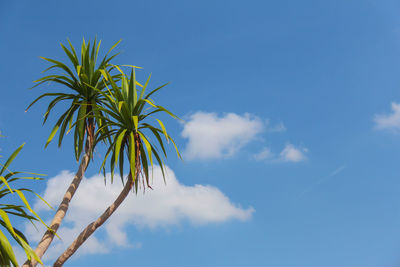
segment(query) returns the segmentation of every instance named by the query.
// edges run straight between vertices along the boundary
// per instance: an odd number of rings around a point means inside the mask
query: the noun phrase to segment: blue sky
[[[57,113],[47,125],[40,125],[46,102],[39,104],[25,114],[24,109],[37,96],[47,90],[58,89],[48,86],[28,90],[47,65],[39,56],[66,60],[59,44],[69,38],[78,47],[82,39],[101,38],[104,51],[120,38],[118,64],[133,64],[144,68],[138,76],[143,79],[152,72],[153,87],[165,82],[172,82],[158,96],[156,100],[184,118],[185,124],[166,119],[168,128],[186,157],[184,162],[177,160],[172,152],[166,163],[170,169],[170,183],[165,187],[161,185],[148,195],[129,198],[122,212],[94,237],[90,247],[69,261],[66,266],[326,266],[398,266],[400,245],[400,105],[400,4],[396,1],[306,1],[131,1],[1,1],[0,6],[1,91],[0,128],[5,137],[0,140],[1,154],[6,155],[22,143],[27,143],[13,168],[46,173],[49,180],[33,184],[34,189],[53,200],[48,191],[62,191],[68,177],[77,167],[73,154],[70,136],[60,150],[54,143],[45,150],[43,148]],[[111,200],[119,184],[88,194],[98,183],[99,151],[86,174],[87,179],[81,195],[71,208],[71,216],[95,216],[103,203],[89,204],[92,199]],[[71,218],[65,225],[66,241],[80,226],[78,220]],[[53,257],[62,251],[64,243],[58,240]],[[41,209],[42,216],[49,218],[50,212]],[[33,239],[36,234],[26,227]]]

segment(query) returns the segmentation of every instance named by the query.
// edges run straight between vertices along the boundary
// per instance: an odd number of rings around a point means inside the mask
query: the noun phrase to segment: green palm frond
[[[101,41],[94,40],[93,45],[89,40],[87,44],[83,38],[81,49],[81,54],[79,58],[74,47],[68,39],[68,47],[64,46],[61,42],[61,46],[73,67],[71,68],[59,61],[43,57],[40,57],[52,65],[43,71],[56,70],[61,73],[57,74],[48,75],[35,81],[33,88],[43,84],[52,82],[63,87],[70,89],[68,93],[58,92],[45,93],[36,98],[28,107],[27,110],[35,103],[43,98],[49,97],[52,99],[49,104],[45,113],[43,123],[45,123],[56,105],[66,101],[70,103],[68,107],[58,119],[51,132],[47,140],[45,147],[50,143],[59,131],[58,146],[61,146],[64,137],[69,131],[74,130],[74,142],[75,156],[78,161],[83,150],[84,144],[84,139],[95,130],[90,128],[96,125],[101,128],[102,122],[98,116],[103,116],[100,110],[98,114],[94,114],[93,110],[95,106],[101,104],[104,98],[99,92],[107,86],[107,82],[103,82],[102,75],[105,71],[109,72],[116,67],[110,64],[111,60],[116,57],[119,53],[111,55],[110,54],[120,41],[114,44],[99,63],[98,58],[100,49]],[[119,81],[120,73],[112,76],[114,80]]]
[[[122,180],[124,165],[124,158],[126,157],[129,163],[131,173],[136,174],[141,173],[143,183],[150,187],[149,182],[149,169],[152,168],[155,161],[160,165],[164,179],[165,179],[163,156],[167,157],[163,138],[174,145],[178,156],[181,157],[174,141],[168,133],[162,121],[152,116],[160,112],[168,114],[175,119],[180,119],[165,108],[156,104],[150,97],[167,84],[162,85],[146,94],[146,90],[150,81],[151,75],[148,78],[146,82],[142,85],[136,80],[135,69],[138,68],[131,65],[132,69],[128,78],[119,67],[118,69],[122,75],[117,82],[107,70],[103,75],[108,84],[105,84],[106,90],[98,90],[105,100],[102,106],[96,106],[98,111],[105,115],[103,127],[107,127],[108,131],[104,131],[100,128],[96,133],[98,142],[104,139],[111,139],[110,145],[105,155],[101,168],[105,172],[105,163],[109,158],[112,178],[113,179],[115,168],[119,168],[120,174]],[[135,180],[135,190],[137,191],[140,181]],[[152,142],[150,137],[155,137],[156,143]],[[133,180],[140,176],[132,175]],[[156,122],[156,126],[152,125],[151,121]]]
[[[38,174],[25,172],[13,172],[9,170],[9,166],[19,153],[25,144],[16,149],[3,165],[0,163],[1,168],[0,171],[0,266],[18,266],[18,264],[11,244],[5,233],[12,237],[25,252],[28,259],[34,259],[39,262],[42,263],[29,244],[23,233],[14,227],[11,222],[10,215],[22,218],[31,221],[40,221],[45,225],[46,225],[38,215],[31,207],[25,196],[24,192],[26,192],[34,194],[44,201],[41,197],[31,190],[27,188],[14,188],[13,184],[16,182],[27,179],[39,180],[42,174]],[[9,204],[9,200],[16,198],[20,200],[22,205]]]

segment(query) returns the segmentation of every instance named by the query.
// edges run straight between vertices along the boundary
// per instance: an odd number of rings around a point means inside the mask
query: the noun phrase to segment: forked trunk
[[[95,231],[98,228],[111,216],[120,205],[127,196],[129,192],[132,188],[134,184],[131,173],[128,175],[128,180],[120,194],[117,198],[107,209],[98,219],[87,226],[80,234],[75,240],[64,252],[56,261],[52,267],[58,267],[63,265],[75,252]]]
[[[78,171],[75,175],[60,204],[57,210],[49,227],[43,236],[35,250],[35,252],[40,259],[41,259],[53,240],[56,233],[62,221],[66,214],[69,207],[70,202],[76,191],[79,186],[85,172],[89,164],[92,152],[92,149],[94,141],[94,126],[93,119],[89,119],[87,133],[87,137],[85,147],[85,153],[81,160]],[[37,266],[38,262],[33,259],[31,261],[27,260],[22,267],[33,267]]]

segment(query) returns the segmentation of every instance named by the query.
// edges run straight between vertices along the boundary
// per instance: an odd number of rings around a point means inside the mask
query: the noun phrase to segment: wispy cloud
[[[268,147],[264,147],[259,153],[257,153],[253,156],[255,160],[259,161],[268,160],[266,159],[271,159],[275,156],[274,155]]]
[[[271,121],[267,119],[266,122],[266,131],[269,132],[273,133],[274,132],[285,132],[287,130],[284,124],[282,123],[284,122],[280,122],[277,124],[273,125],[269,122]]]
[[[392,102],[391,104],[391,108],[392,112],[388,114],[381,114],[375,115],[373,119],[375,123],[375,129],[391,130],[396,132],[400,132],[400,104],[398,103]]]
[[[297,147],[292,144],[288,143],[278,155],[277,155],[271,151],[269,147],[264,147],[261,151],[253,155],[253,158],[258,161],[265,161],[275,163],[291,162],[296,163],[304,161],[307,159],[306,154],[310,151],[306,148],[302,147]]]

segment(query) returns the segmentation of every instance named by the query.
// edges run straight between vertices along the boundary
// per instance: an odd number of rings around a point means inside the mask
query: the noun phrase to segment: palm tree
[[[110,83],[110,88],[104,92],[99,92],[108,100],[101,106],[97,106],[98,111],[108,116],[104,118],[103,127],[109,127],[107,131],[98,130],[96,134],[99,138],[95,138],[97,142],[110,138],[111,141],[102,164],[103,172],[106,161],[110,156],[111,179],[113,180],[115,167],[119,165],[119,169],[122,181],[123,183],[124,158],[127,157],[130,166],[129,173],[123,189],[116,199],[97,220],[88,225],[80,234],[77,238],[57,260],[53,266],[62,266],[97,228],[101,226],[115,211],[127,196],[132,187],[137,192],[141,184],[145,187],[150,187],[149,180],[149,167],[153,168],[153,156],[160,166],[165,181],[164,167],[164,163],[159,154],[159,148],[161,149],[165,157],[167,156],[164,145],[163,136],[167,142],[171,141],[174,145],[179,158],[180,156],[179,152],[173,140],[167,133],[165,126],[161,120],[154,118],[157,122],[160,128],[153,126],[147,122],[155,113],[164,112],[176,119],[178,118],[162,106],[156,105],[150,97],[152,95],[166,85],[166,84],[157,88],[145,95],[145,91],[150,79],[149,77],[138,94],[137,85],[141,85],[136,81],[135,72],[135,67],[133,67],[129,78],[119,69],[122,74],[119,87],[109,73],[105,72],[104,79]],[[158,142],[157,146],[151,142],[148,133],[152,134]]]
[[[11,244],[1,229],[5,229],[8,233],[25,252],[28,259],[34,259],[41,263],[40,259],[29,245],[28,241],[22,232],[13,227],[9,215],[23,218],[24,220],[35,221],[39,220],[45,225],[38,215],[32,210],[23,192],[28,192],[34,194],[44,201],[42,198],[31,190],[26,188],[20,188],[16,189],[12,187],[12,184],[19,181],[29,179],[38,180],[41,174],[37,174],[25,172],[13,172],[9,170],[9,166],[24,146],[24,144],[12,153],[12,154],[6,161],[4,165],[0,163],[1,168],[0,171],[0,266],[11,266],[11,264],[15,267],[19,266],[17,261]],[[13,200],[17,195],[24,205],[11,204],[9,200]],[[31,214],[27,213],[28,210]]]
[[[48,248],[68,209],[69,203],[77,189],[89,164],[95,144],[95,126],[105,129],[102,125],[102,111],[96,108],[104,99],[103,95],[99,93],[106,87],[107,83],[102,82],[102,72],[116,68],[109,63],[119,53],[109,56],[109,53],[118,45],[119,41],[112,46],[97,67],[97,60],[101,42],[97,42],[95,38],[92,46],[83,40],[81,48],[81,57],[79,59],[73,46],[68,39],[70,49],[66,48],[62,43],[61,46],[74,67],[72,71],[65,63],[43,57],[41,58],[53,64],[43,72],[53,69],[61,70],[63,74],[57,75],[48,75],[36,81],[35,87],[47,82],[54,82],[58,85],[68,88],[68,93],[58,92],[45,93],[34,100],[28,107],[28,109],[39,100],[45,97],[49,97],[53,98],[49,104],[44,116],[44,124],[47,120],[50,113],[58,103],[68,101],[71,103],[66,110],[58,119],[47,140],[45,147],[50,143],[59,130],[58,146],[61,146],[64,137],[69,131],[74,130],[74,145],[75,157],[78,162],[83,150],[83,145],[85,141],[84,153],[78,170],[73,179],[62,200],[50,225],[50,229],[45,232],[35,251],[40,259]],[[28,261],[23,266],[37,266],[36,260]],[[120,75],[118,74],[110,77],[118,81]]]

